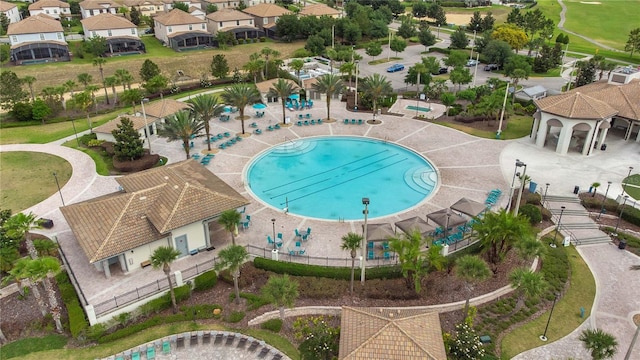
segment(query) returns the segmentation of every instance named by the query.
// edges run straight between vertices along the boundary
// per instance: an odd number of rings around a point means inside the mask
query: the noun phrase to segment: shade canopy
[[[231,106],[227,106],[229,105],[223,107],[224,111],[224,112],[229,113],[227,112],[231,112]]]
[[[465,224],[467,220],[463,217],[454,212],[450,208],[446,208],[429,214],[428,213],[427,218],[431,220],[440,226],[445,227],[451,227],[459,225]]]
[[[472,200],[466,198],[462,198],[459,200],[450,207],[452,209],[462,213],[473,217],[477,216],[487,209],[486,205],[482,203]]]
[[[420,217],[413,217],[408,219],[402,220],[395,223],[396,227],[405,233],[409,235],[412,231],[418,230],[424,237],[430,233],[434,230],[434,226],[428,223]]]
[[[380,224],[367,224],[367,236],[366,241],[385,241],[392,237],[395,237],[395,233],[394,233],[392,225],[388,223],[384,223]]]
[[[263,109],[267,107],[265,104],[261,103],[257,103],[253,105],[253,108],[256,109]]]
[[[292,94],[288,96],[288,98],[294,100],[298,100],[300,96],[298,95],[300,94]]]

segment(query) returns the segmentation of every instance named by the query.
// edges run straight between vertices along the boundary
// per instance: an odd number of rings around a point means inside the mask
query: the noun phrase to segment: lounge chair
[[[148,360],[152,360],[155,359],[156,354],[155,353],[155,347],[153,346],[147,348],[146,356]]]
[[[290,256],[296,256],[297,254],[294,250],[290,250],[288,247],[287,249]]]
[[[373,250],[369,250],[368,253],[367,259],[369,260],[373,260],[375,258],[375,254]]]
[[[268,244],[274,244],[274,240],[272,239],[270,235],[267,235]]]
[[[280,241],[278,242],[282,242],[283,240],[283,234],[281,233],[277,233],[277,239]]]
[[[273,131],[274,130],[273,126],[269,125],[267,128],[267,131]]]
[[[218,148],[221,149],[225,149],[226,147],[225,143],[222,143],[218,145]]]
[[[297,121],[296,125],[298,126],[302,126],[302,121]]]
[[[219,133],[218,135],[217,133],[217,138],[220,139],[221,139],[225,136],[221,133]]]
[[[194,154],[190,156],[192,157],[192,158],[196,160],[199,160],[200,158],[200,154]]]
[[[307,250],[303,249],[299,251],[298,254],[299,255],[304,255],[306,251]]]
[[[279,124],[275,124],[274,128],[277,130],[282,128],[281,127]]]
[[[363,124],[363,120],[362,119],[358,119],[358,124],[361,125]]]
[[[309,121],[307,120],[305,120],[304,123],[305,126],[309,125]]]
[[[255,129],[254,133],[257,135],[263,134],[261,133],[263,132],[259,129]]]
[[[387,251],[385,251],[384,254],[384,260],[390,260],[391,257],[389,252]]]
[[[237,136],[236,135],[235,140],[238,142],[242,141],[243,138],[241,136]]]
[[[140,360],[140,352],[138,351],[134,351],[131,356],[131,360]]]
[[[306,119],[310,119],[311,118],[311,114],[309,113],[308,113],[305,115]]]
[[[318,119],[317,122],[318,124],[322,124],[323,122],[323,120],[322,119]]]
[[[315,125],[316,123],[316,122],[313,118],[310,122],[311,125]]]
[[[255,128],[259,127],[258,126],[256,122],[254,122],[250,124],[250,127]]]
[[[367,245],[368,249],[374,249],[374,242],[370,241],[369,241]]]
[[[356,124],[356,119],[351,119],[351,124]]]
[[[389,243],[385,241],[385,242],[382,243],[382,248],[385,250],[389,250]]]
[[[295,244],[296,247],[300,247],[301,246],[301,242],[300,241],[296,241]]]
[[[260,342],[256,340],[254,340],[250,345],[248,349],[248,350],[252,352],[255,351],[260,344]]]
[[[190,148],[194,148],[194,141],[190,141],[190,142],[189,145],[190,143]]]
[[[230,137],[230,133],[228,132],[226,132],[222,135],[225,137]]]
[[[344,124],[349,124],[349,119],[344,119]]]

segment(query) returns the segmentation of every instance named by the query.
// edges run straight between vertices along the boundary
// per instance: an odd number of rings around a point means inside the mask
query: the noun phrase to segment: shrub
[[[102,140],[93,139],[89,141],[88,141],[87,145],[90,147],[98,147],[102,146],[102,144],[106,141]]]
[[[241,311],[232,311],[225,319],[225,321],[231,323],[235,323],[239,322],[243,320],[245,316],[245,313]]]
[[[254,294],[241,292],[239,297],[246,299],[248,304],[247,309],[250,310],[255,310],[261,307],[270,303],[270,301],[258,295]],[[231,292],[229,296],[229,301],[232,302],[235,298],[235,293]]]
[[[543,208],[541,212],[541,217],[542,215],[543,220],[550,220],[552,218],[552,214],[550,210],[545,208]]]
[[[350,280],[350,273],[351,269],[348,267],[332,267],[282,262],[258,257],[254,259],[254,267],[281,274],[287,274],[295,276],[307,276],[328,278],[346,280]],[[367,279],[389,279],[402,277],[402,273],[399,266],[385,266],[373,268],[367,270]]]
[[[537,193],[527,193],[525,197],[525,200],[527,204],[540,205],[541,203],[541,195]]]
[[[530,204],[529,203],[524,205],[519,208],[519,213],[529,218],[529,222],[533,225],[540,223],[542,219],[541,211],[540,210],[536,205]]]
[[[266,38],[263,36],[264,37],[260,37],[260,42],[266,42]]]
[[[201,291],[209,289],[214,287],[217,283],[217,273],[213,270],[211,270],[199,275],[194,279],[194,291]]]
[[[140,307],[140,311],[145,315],[148,315],[154,313],[158,313],[162,311],[171,307],[171,300],[170,293],[168,292],[161,297],[152,300],[144,304]],[[189,283],[179,287],[174,288],[174,291],[176,299],[176,303],[179,303],[189,298],[191,294],[191,289]]]
[[[633,207],[629,205],[625,205],[624,208],[622,215],[622,219],[626,221],[635,225],[640,226],[640,210]]]
[[[102,337],[106,332],[106,327],[103,323],[99,323],[97,324],[92,326],[87,329],[86,330],[86,337],[91,340],[96,341]]]
[[[312,54],[307,50],[303,48],[302,48],[294,51],[294,52],[292,55],[293,58],[302,58],[312,56]]]
[[[68,314],[69,324],[69,329],[73,337],[77,337],[83,333],[89,326],[89,324],[85,316],[84,310],[81,306],[74,287],[70,282],[67,272],[60,272],[55,278]]]
[[[12,116],[16,118],[16,120],[21,121],[27,121],[32,120],[32,106],[30,103],[26,102],[17,102],[19,103],[15,103],[11,111]]]
[[[282,320],[278,318],[279,319],[271,319],[264,322],[260,325],[261,328],[267,330],[277,333],[281,331],[282,325]]]
[[[88,146],[90,140],[94,140],[97,139],[97,135],[94,133],[91,133],[83,135],[79,138],[79,141],[82,145],[87,146]]]

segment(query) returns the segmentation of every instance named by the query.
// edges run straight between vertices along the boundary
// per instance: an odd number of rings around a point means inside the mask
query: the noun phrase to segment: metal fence
[[[309,265],[314,265],[340,267],[351,267],[351,257],[338,258],[328,257],[319,257],[304,255],[292,255],[285,252],[279,252],[278,257],[279,261],[304,264]],[[393,265],[397,264],[397,255],[390,252],[390,256],[387,260],[383,257],[376,257],[373,259],[366,260],[366,267],[376,267]],[[267,248],[251,245],[247,245],[247,250],[250,255],[271,259],[272,255],[272,248]],[[356,258],[356,267],[359,263],[359,258]]]

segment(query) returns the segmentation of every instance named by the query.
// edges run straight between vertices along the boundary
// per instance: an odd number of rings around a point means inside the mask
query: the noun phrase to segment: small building
[[[104,124],[94,128],[93,131],[96,135],[97,140],[102,140],[108,142],[115,143],[115,139],[112,133],[112,131],[117,129],[123,118],[129,119],[132,123],[133,127],[139,134],[142,140],[146,139],[145,131],[149,131],[149,137],[157,132],[156,118],[147,117],[146,119],[140,114],[135,115],[122,115]]]
[[[547,90],[544,86],[540,85],[535,85],[535,86],[524,88],[516,92],[516,97],[523,100],[534,100],[543,98],[547,96]]]
[[[135,8],[143,16],[147,16],[151,17],[157,13],[160,13],[164,11],[165,2],[162,0],[124,0],[124,4],[128,9]]]
[[[254,17],[246,13],[233,9],[226,8],[206,15],[208,29],[214,36],[219,32],[229,32],[233,34],[236,39],[256,38],[264,35],[265,34],[254,25]]]
[[[218,10],[225,9],[233,9],[238,8],[242,0],[204,0],[203,2],[203,6],[206,10],[207,5],[215,5]]]
[[[3,1],[0,1],[0,12],[4,13],[4,14],[9,20],[10,24],[19,22],[21,19],[20,13],[17,6],[15,4]]]
[[[302,16],[316,16],[314,17],[328,16],[337,19],[342,17],[342,12],[339,10],[328,6],[324,4],[317,3],[315,4],[311,4],[304,7],[300,10],[299,15]]]
[[[262,103],[270,103],[274,102],[276,103],[280,100],[276,97],[269,97],[268,95],[269,91],[279,79],[275,78],[273,79],[267,80],[257,83],[256,87],[260,94],[262,99]],[[294,87],[294,89],[299,89],[298,85],[294,81],[287,79],[282,79]]]
[[[121,6],[111,0],[85,0],[79,3],[81,12],[82,18],[85,19],[99,14],[106,13],[116,14],[118,9]]]
[[[163,121],[170,116],[175,114],[180,111],[190,109],[189,104],[179,101],[172,99],[162,99],[162,100],[149,103],[145,105],[145,113],[148,119],[155,121],[165,122]]]
[[[94,37],[99,36],[105,38],[108,45],[106,55],[110,56],[135,53],[145,53],[145,46],[139,37],[137,26],[127,19],[122,16],[114,15],[110,13],[103,13],[81,20],[84,33],[84,39],[88,40]]]
[[[209,47],[213,45],[213,37],[207,30],[206,21],[183,11],[178,9],[174,9],[167,13],[158,15],[154,19],[154,23],[155,37],[168,46],[177,51],[187,48],[198,48]]]
[[[35,16],[40,14],[44,14],[58,20],[63,19],[70,19],[72,16],[70,10],[70,6],[68,3],[58,0],[40,0],[28,6],[30,16]]]
[[[17,23],[10,24],[7,33],[11,45],[10,52],[10,59],[15,65],[65,61],[69,61],[70,57],[68,46],[64,36],[63,28],[59,21],[46,15],[41,14],[29,17]]]
[[[267,3],[259,3],[259,4],[243,9],[243,12],[253,16],[255,26],[264,32],[266,36],[275,37],[275,29],[276,23],[281,16],[293,13],[287,9],[275,4]]]

